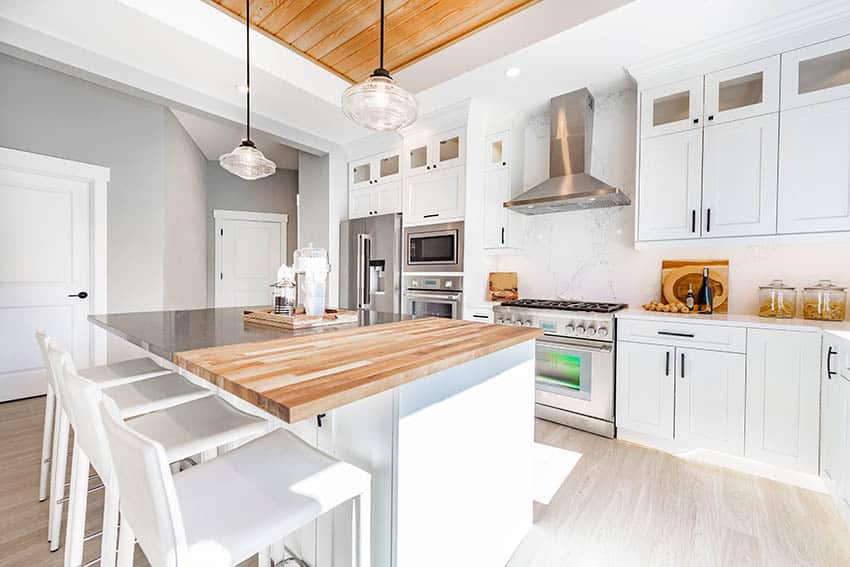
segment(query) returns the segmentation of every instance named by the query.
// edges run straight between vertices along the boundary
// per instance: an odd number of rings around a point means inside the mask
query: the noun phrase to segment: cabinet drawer
[[[736,327],[701,324],[697,322],[669,322],[659,321],[623,319],[618,321],[617,328],[618,340],[626,340],[645,343],[669,345],[741,353],[746,352],[746,329],[742,327]]]

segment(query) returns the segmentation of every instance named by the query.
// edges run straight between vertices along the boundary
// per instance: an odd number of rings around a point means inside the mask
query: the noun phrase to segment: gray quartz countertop
[[[363,327],[403,320],[411,317],[388,313],[360,310],[358,322],[299,330],[288,330],[244,323],[242,307],[189,310],[157,311],[94,315],[88,317],[89,321],[106,331],[169,361],[173,359],[173,353],[204,348],[289,337],[317,333],[327,333],[358,326]]]

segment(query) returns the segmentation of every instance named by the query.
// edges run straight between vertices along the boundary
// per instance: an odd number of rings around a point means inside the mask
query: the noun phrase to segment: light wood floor
[[[850,567],[850,534],[827,496],[720,468],[686,462],[667,454],[618,441],[613,441],[538,420],[536,437],[539,442],[582,453],[582,457],[548,507],[535,503],[535,525],[513,556],[509,567],[744,566],[803,566]],[[62,565],[62,550],[50,554],[46,540],[47,504],[36,502],[43,408],[43,397],[0,405],[0,567],[23,566],[52,567]],[[90,497],[87,534],[100,528],[101,495]],[[86,561],[99,555],[99,539],[86,544]],[[139,554],[135,565],[142,567],[148,565]]]

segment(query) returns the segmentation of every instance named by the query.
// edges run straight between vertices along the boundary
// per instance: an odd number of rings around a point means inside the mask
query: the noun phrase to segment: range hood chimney
[[[628,205],[631,201],[625,193],[589,175],[593,126],[593,98],[588,89],[584,88],[550,99],[550,179],[526,191],[502,205],[522,214],[532,215],[606,207]]]

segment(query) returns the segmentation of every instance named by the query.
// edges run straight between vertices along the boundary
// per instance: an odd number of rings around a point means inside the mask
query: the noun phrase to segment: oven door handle
[[[547,348],[554,348],[564,350],[577,350],[591,352],[611,353],[613,350],[613,344],[608,343],[604,344],[562,340],[564,339],[553,340],[549,337],[537,340],[538,345]]]
[[[444,295],[438,294],[424,294],[416,292],[407,292],[404,294],[408,297],[416,299],[432,299],[450,301],[458,301],[460,298],[460,296],[455,294],[448,294]]]

